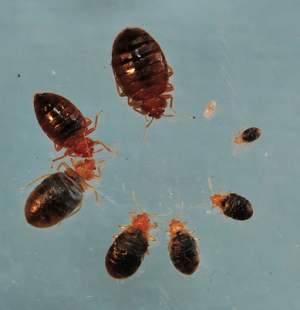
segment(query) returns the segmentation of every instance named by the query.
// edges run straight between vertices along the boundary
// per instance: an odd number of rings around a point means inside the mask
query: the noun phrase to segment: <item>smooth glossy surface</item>
[[[133,275],[137,271],[145,256],[149,245],[147,239],[147,235],[142,231],[138,229],[133,228],[129,230],[126,230],[119,235],[118,235],[106,254],[105,262],[106,270],[110,276],[116,279],[125,279]]]
[[[117,83],[121,88],[125,95],[132,99],[139,101],[146,99],[148,95],[154,95],[158,96],[165,92],[169,78],[168,71],[168,66],[164,55],[158,43],[154,40],[152,36],[144,30],[136,27],[125,28],[116,38],[113,44],[112,53],[112,66]]]
[[[198,246],[194,237],[190,235],[187,231],[183,230],[176,233],[174,237],[171,237],[169,244],[168,249],[170,253],[170,258],[175,268],[182,273],[186,275],[190,275],[194,273],[197,269],[200,262],[200,256]]]
[[[210,101],[206,107],[204,113],[204,117],[209,118],[214,112],[216,108],[216,102],[214,101]]]
[[[245,198],[239,195],[234,193],[229,193],[231,194],[224,195],[222,201],[221,205],[219,206],[222,211],[224,215],[236,220],[240,220],[242,221],[250,219],[253,215],[254,212],[252,204]]]
[[[81,187],[79,182],[75,183],[67,173],[57,172],[48,177],[32,191],[27,200],[25,206],[25,217],[30,225],[41,228],[47,228],[56,225],[61,222],[77,208],[81,204],[83,197],[84,189]]]
[[[101,144],[109,151],[110,151],[101,141],[94,141],[87,137],[86,136],[93,132],[96,128],[97,125],[98,115],[96,115],[95,127],[90,129],[87,127],[93,122],[89,119],[85,118],[77,107],[67,99],[62,96],[52,93],[36,93],[34,96],[34,107],[36,116],[39,124],[43,130],[54,143],[57,151],[61,150],[63,147],[67,148],[65,154],[60,159],[69,155],[90,158],[94,155],[94,145]]]

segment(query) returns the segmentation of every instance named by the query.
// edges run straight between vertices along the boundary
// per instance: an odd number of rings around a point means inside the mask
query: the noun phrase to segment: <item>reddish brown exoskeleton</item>
[[[168,117],[174,117],[174,115],[165,115],[164,112],[168,105],[167,100],[170,99],[170,108],[176,113],[173,107],[173,95],[163,93],[173,91],[174,87],[169,82],[169,78],[174,72],[168,65],[163,52],[159,45],[150,34],[141,28],[133,27],[124,29],[116,38],[113,44],[112,53],[112,66],[116,82],[119,95],[128,97],[128,105],[132,107],[137,112],[141,114],[152,118],[146,127],[144,132],[143,139],[147,142],[145,138],[147,128],[150,126],[154,119],[158,119],[163,116]]]
[[[146,254],[149,254],[148,249],[149,244],[148,243],[149,240],[155,241],[156,239],[149,234],[149,231],[158,227],[156,221],[153,226],[150,221],[150,217],[154,216],[158,216],[158,214],[153,214],[149,215],[145,212],[143,212],[135,197],[134,192],[133,193],[133,197],[141,214],[135,215],[136,211],[128,213],[131,219],[131,225],[119,225],[120,228],[125,230],[121,233],[113,236],[115,240],[107,252],[105,260],[105,264],[108,274],[115,279],[125,279],[133,275],[137,271],[143,260]]]
[[[65,219],[77,213],[81,209],[83,196],[85,190],[90,189],[95,192],[96,202],[100,204],[97,192],[95,188],[86,182],[95,179],[100,179],[101,175],[100,164],[113,157],[114,156],[96,163],[94,159],[87,159],[77,162],[71,157],[71,161],[73,169],[66,163],[62,162],[57,169],[58,170],[63,166],[67,169],[63,172],[59,172],[42,176],[25,187],[26,189],[39,180],[44,179],[31,193],[28,198],[25,205],[25,216],[29,224],[36,227],[43,228],[50,227],[60,223]],[[98,167],[98,175],[94,172]]]
[[[200,238],[191,236],[196,230],[189,230],[185,229],[187,222],[183,222],[181,223],[178,219],[181,212],[183,208],[183,202],[182,205],[182,209],[178,214],[176,218],[171,220],[169,229],[164,232],[171,234],[167,249],[170,253],[170,258],[175,268],[182,273],[186,275],[190,275],[194,273],[197,269],[200,262],[200,254],[198,246],[196,241],[200,241]]]
[[[112,151],[101,141],[94,141],[87,136],[96,130],[99,114],[103,111],[96,115],[95,124],[93,128],[88,129],[88,126],[93,122],[89,119],[84,117],[77,107],[67,99],[59,95],[52,93],[36,93],[34,96],[34,107],[37,119],[41,127],[50,139],[54,142],[55,150],[58,151],[65,147],[67,149],[64,155],[51,161],[53,162],[59,160],[67,156],[75,156],[87,158],[92,158],[92,155],[100,151],[94,152],[94,145],[101,145],[110,152]]]

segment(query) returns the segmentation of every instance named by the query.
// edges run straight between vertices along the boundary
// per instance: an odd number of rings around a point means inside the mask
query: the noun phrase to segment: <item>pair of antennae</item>
[[[133,198],[141,214],[144,213],[141,207],[136,198],[134,191],[132,191]],[[150,217],[163,216],[167,216],[171,214],[173,212],[170,212],[166,214],[153,214],[147,215]]]
[[[214,195],[211,182],[210,178],[208,178],[209,185],[211,194],[213,196]],[[208,200],[203,203],[195,207],[196,208],[200,207],[212,201],[210,200]]]

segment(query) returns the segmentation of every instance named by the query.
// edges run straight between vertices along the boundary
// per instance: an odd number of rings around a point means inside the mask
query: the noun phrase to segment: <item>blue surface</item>
[[[255,1],[244,2],[231,0],[203,1],[75,1],[8,1],[0,0],[0,17],[1,160],[0,183],[0,309],[205,309],[238,310],[299,309],[300,301],[298,287],[300,272],[299,236],[300,232],[299,183],[299,58],[300,36],[299,1]],[[105,143],[118,142],[118,156],[102,165],[102,179],[89,182],[97,188],[103,208],[96,204],[93,192],[86,191],[81,212],[51,229],[37,229],[27,224],[24,215],[24,204],[34,186],[26,190],[17,190],[40,176],[51,172],[51,160],[58,156],[51,142],[38,125],[34,114],[31,97],[37,90],[57,93],[69,99],[91,120],[102,108],[98,129],[90,137]],[[193,120],[186,118],[165,118],[153,122],[147,133],[148,145],[142,140],[146,119],[128,107],[126,98],[118,97],[110,64],[112,43],[118,33],[126,26],[138,26],[149,32],[160,44],[174,73],[170,80],[174,87],[174,107],[178,113],[197,117]],[[112,236],[120,232],[118,224],[129,224],[128,212],[137,209],[131,195],[132,189],[145,212],[178,214],[182,200],[185,204],[180,219],[188,222],[187,228],[196,230],[194,235],[200,237],[201,262],[196,273],[190,277],[181,275],[170,262],[166,248],[169,236],[163,232],[169,227],[166,222],[150,233],[158,240],[150,243],[150,252],[135,275],[124,281],[117,281],[109,277],[104,266],[105,253],[113,241]],[[209,204],[197,209],[193,208],[210,198],[207,177],[212,177],[213,191],[236,192],[250,200],[255,208],[254,217],[245,223],[227,219]],[[236,157],[232,156],[232,133],[245,125],[261,127],[262,137],[250,146],[236,149]],[[217,102],[216,114],[207,120],[203,116],[204,109],[211,99]],[[110,155],[103,151],[95,159],[102,160]],[[161,223],[167,218],[159,217],[157,222]]]

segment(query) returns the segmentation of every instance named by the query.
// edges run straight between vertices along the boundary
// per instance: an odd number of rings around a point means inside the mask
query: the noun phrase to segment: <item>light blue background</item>
[[[229,0],[179,1],[97,0],[8,1],[0,0],[0,95],[1,101],[0,242],[0,309],[57,309],[199,309],[238,310],[299,309],[300,246],[299,167],[299,93],[300,1],[243,1]],[[105,143],[118,142],[118,156],[102,165],[102,179],[89,182],[97,188],[103,208],[96,204],[93,192],[86,191],[82,209],[77,215],[50,229],[37,229],[27,224],[23,212],[25,201],[34,188],[18,190],[40,176],[51,172],[51,160],[58,157],[51,142],[38,125],[33,109],[31,96],[39,90],[57,93],[69,99],[91,120],[102,108],[98,130],[90,136]],[[148,31],[160,44],[174,73],[170,80],[174,87],[174,107],[178,113],[197,117],[193,120],[185,118],[165,118],[153,122],[147,133],[148,146],[142,139],[146,119],[128,107],[126,98],[118,97],[110,64],[112,42],[125,26],[138,26]],[[137,209],[131,195],[133,189],[144,211],[151,213],[165,213],[172,211],[175,218],[183,199],[185,206],[180,219],[188,222],[187,228],[196,230],[194,235],[200,237],[201,262],[196,273],[188,277],[179,273],[170,262],[166,248],[169,236],[164,233],[168,226],[167,222],[151,233],[158,241],[150,243],[150,252],[135,275],[124,281],[117,281],[109,277],[104,266],[105,253],[113,241],[112,236],[120,232],[118,224],[129,224],[128,212]],[[197,209],[193,208],[210,198],[207,177],[212,177],[213,191],[236,192],[250,200],[256,210],[253,218],[245,223],[227,219],[209,204]],[[236,157],[232,157],[232,133],[245,125],[261,127],[262,137],[249,147],[237,148]],[[217,102],[216,114],[208,120],[203,117],[204,108],[211,99]],[[95,159],[102,160],[110,155],[103,151]],[[157,222],[161,223],[167,218],[159,217]]]

